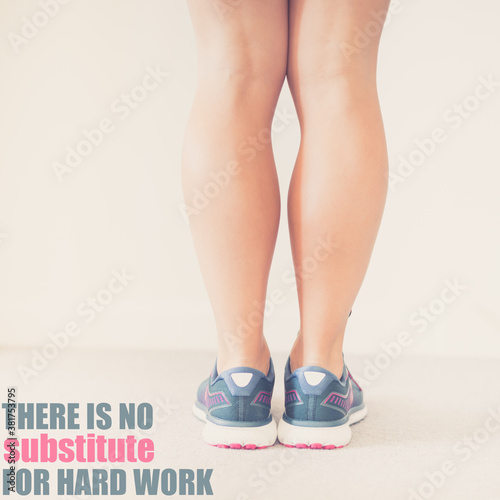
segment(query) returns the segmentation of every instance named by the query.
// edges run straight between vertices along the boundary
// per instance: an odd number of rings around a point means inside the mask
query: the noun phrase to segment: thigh
[[[391,0],[290,0],[290,13],[288,69],[287,75],[291,86],[298,91],[301,84],[331,83],[336,77],[359,73],[365,78],[374,78],[379,41],[386,15]]]
[[[281,88],[286,72],[288,44],[288,0],[188,0],[189,7],[197,42],[199,61],[199,78],[203,80],[222,79],[221,83],[248,84],[256,80],[263,84]]]

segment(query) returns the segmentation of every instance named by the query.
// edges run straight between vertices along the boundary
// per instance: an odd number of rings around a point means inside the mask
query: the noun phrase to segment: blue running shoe
[[[254,368],[240,367],[230,369],[218,374],[216,364],[209,378],[199,386],[197,400],[193,408],[194,415],[206,422],[203,432],[203,438],[208,444],[222,448],[245,449],[252,449],[265,448],[274,444],[277,437],[276,424],[271,415],[271,401],[275,377],[272,360],[267,376]]]
[[[355,381],[345,365],[340,381],[331,371],[315,366],[307,366],[299,368],[291,373],[289,358],[285,370],[285,411],[278,427],[278,440],[286,446],[299,448],[328,449],[340,448],[347,445],[351,438],[351,431],[350,426],[362,420],[367,415],[367,410],[363,400],[363,391]]]

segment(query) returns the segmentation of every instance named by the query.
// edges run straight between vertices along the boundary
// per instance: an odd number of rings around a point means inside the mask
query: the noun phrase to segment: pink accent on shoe
[[[298,443],[295,445],[284,444],[284,446],[289,448],[308,449],[339,449],[345,447],[346,445],[339,446],[331,445],[324,445],[324,446],[319,443],[312,443],[311,445],[307,445],[304,443]]]
[[[261,391],[255,398],[251,404],[254,405],[258,403],[261,403],[265,405],[271,405],[271,397],[272,397],[271,393],[265,391]]]
[[[298,390],[292,390],[285,393],[285,405],[292,403],[298,403],[296,404],[302,403],[302,401],[297,391]]]
[[[208,385],[205,390],[205,395],[204,395],[206,407],[210,410],[213,406],[220,405],[229,406],[231,405],[224,393],[221,391],[210,393]]]
[[[351,380],[349,380],[348,391],[345,395],[334,392],[330,393],[321,404],[323,406],[331,406],[331,405],[339,407],[346,411],[348,411],[353,401],[353,393]]]
[[[254,444],[248,444],[244,446],[238,443],[232,443],[229,445],[218,443],[220,444],[211,444],[211,447],[212,446],[223,449],[243,449],[247,450],[264,449],[269,447],[267,446],[258,447]]]

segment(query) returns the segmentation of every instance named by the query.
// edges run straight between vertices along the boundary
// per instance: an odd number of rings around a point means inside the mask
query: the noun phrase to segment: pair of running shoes
[[[345,365],[340,379],[330,371],[316,366],[307,366],[296,369],[292,374],[289,358],[285,368],[285,411],[277,426],[271,415],[271,402],[275,378],[274,367],[271,359],[267,375],[255,369],[244,367],[233,368],[218,374],[216,364],[209,378],[200,385],[193,411],[198,418],[204,421],[203,438],[208,444],[222,448],[243,449],[260,449],[274,445],[277,439],[285,446],[298,448],[329,449],[340,448],[347,445],[351,438],[350,426],[362,420],[367,413],[362,390],[355,381]]]

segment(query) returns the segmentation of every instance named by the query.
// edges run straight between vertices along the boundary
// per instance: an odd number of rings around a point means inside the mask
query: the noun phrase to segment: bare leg
[[[327,242],[328,255],[318,261],[316,271],[307,279],[299,280],[298,287],[301,321],[301,329],[291,353],[292,370],[305,365],[321,366],[340,376],[343,368],[342,351],[343,338],[348,316],[365,275],[382,215],[387,189],[387,157],[385,137],[376,88],[376,69],[379,40],[373,14],[388,10],[389,0],[290,0],[290,20],[288,78],[301,123],[302,141],[290,188],[288,205],[292,247],[295,265],[300,268],[307,258],[313,258],[320,241]],[[370,32],[371,42],[364,48],[355,51],[356,28]],[[383,29],[379,20],[379,33]]]
[[[183,187],[195,246],[215,317],[219,337],[218,352],[218,371],[240,366],[247,366],[267,372],[269,364],[269,351],[263,335],[263,318],[261,307],[265,300],[268,276],[278,228],[280,207],[278,183],[270,139],[270,128],[277,100],[285,77],[287,60],[288,0],[249,0],[236,4],[227,11],[220,11],[221,3],[210,0],[188,0],[197,41],[199,60],[199,75],[196,95],[185,139],[183,158]],[[200,211],[200,193],[209,193],[208,203]]]

